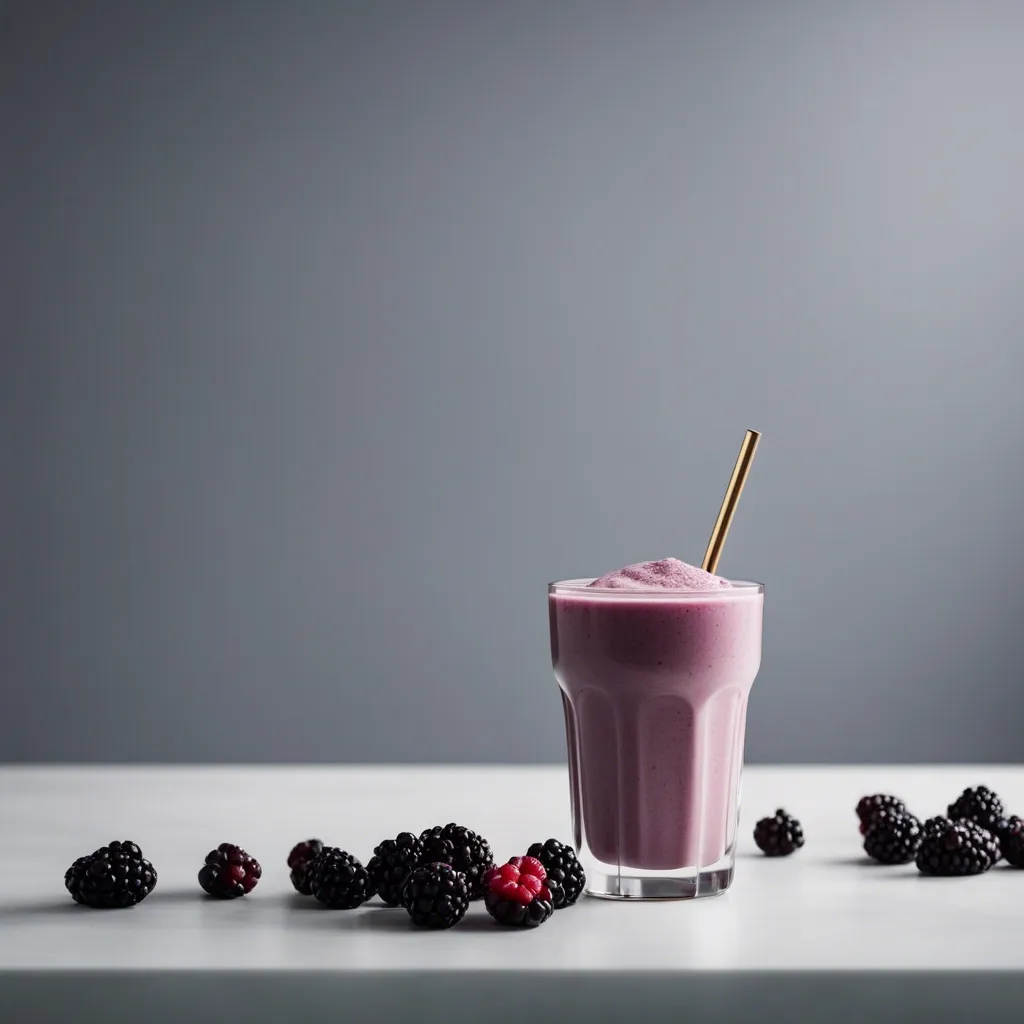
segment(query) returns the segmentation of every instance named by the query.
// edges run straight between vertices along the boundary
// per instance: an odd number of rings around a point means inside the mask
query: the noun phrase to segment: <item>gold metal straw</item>
[[[718,516],[706,549],[701,567],[712,574],[716,572],[724,545],[761,436],[759,432],[752,430],[747,430],[734,466]]]

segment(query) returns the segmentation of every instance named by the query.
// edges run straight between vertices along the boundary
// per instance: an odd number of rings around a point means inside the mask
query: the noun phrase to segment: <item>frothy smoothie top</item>
[[[634,590],[661,589],[687,591],[711,591],[732,586],[730,581],[674,558],[633,564],[606,574],[591,582],[589,587]]]

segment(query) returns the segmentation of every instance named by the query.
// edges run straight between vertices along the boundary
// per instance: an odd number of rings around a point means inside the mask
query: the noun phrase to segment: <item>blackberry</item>
[[[860,824],[861,835],[866,834],[873,819],[879,812],[885,812],[903,814],[907,813],[907,809],[903,801],[897,797],[887,794],[876,794],[862,797],[856,806],[856,811]]]
[[[1004,809],[999,796],[984,786],[980,786],[974,789],[968,787],[947,809],[948,817],[953,820],[966,819],[974,822],[990,832],[996,832],[1004,826]]]
[[[1016,868],[1024,868],[1024,820],[1017,816],[1012,816],[1005,823],[1000,831],[999,838],[1002,855],[1010,866]]]
[[[323,842],[318,839],[310,839],[295,845],[289,854],[287,862],[290,872],[291,883],[297,892],[304,895],[311,895],[308,876],[309,867],[316,856],[323,848]]]
[[[455,849],[453,843],[446,839],[442,839],[439,835],[425,833],[420,837],[421,848],[419,864],[441,863],[452,864],[455,856]]]
[[[554,839],[548,839],[545,843],[533,843],[527,851],[527,855],[538,860],[546,869],[546,883],[552,895],[553,909],[562,909],[573,905],[582,893],[586,883],[585,873],[577,858],[573,848]]]
[[[447,929],[458,923],[465,915],[470,903],[468,884],[464,873],[457,870],[449,864],[439,862],[419,865],[408,875],[402,890],[402,902],[416,926],[431,929]]]
[[[802,827],[798,820],[779,808],[773,817],[766,817],[757,822],[754,832],[755,843],[768,857],[787,856],[804,845],[804,837]]]
[[[980,874],[990,869],[999,858],[999,845],[992,834],[969,820],[952,821],[933,818],[926,823],[923,838],[916,854],[916,865],[922,874],[934,876],[959,876]]]
[[[322,904],[331,909],[354,909],[374,896],[374,889],[368,871],[357,858],[336,847],[324,846],[307,870],[312,895]]]
[[[424,831],[420,837],[426,844],[430,840],[438,838],[449,842],[454,846],[450,862],[456,870],[465,874],[471,900],[482,898],[485,890],[484,876],[493,863],[493,855],[489,844],[486,839],[469,829],[454,823],[450,823],[442,827],[438,826]]]
[[[865,854],[883,864],[904,864],[913,860],[922,840],[922,827],[918,819],[908,814],[893,814],[886,812],[880,812],[869,826],[863,843]]]
[[[398,906],[401,902],[402,887],[412,870],[421,863],[424,845],[422,841],[410,832],[401,832],[393,839],[384,840],[374,850],[374,854],[366,866],[372,884],[383,901],[390,906]],[[448,858],[442,858],[443,862],[448,862],[453,851],[452,845],[448,842]]]
[[[89,907],[106,909],[131,907],[142,901],[157,885],[157,874],[151,863],[144,858],[138,845],[128,840],[112,842],[98,849],[91,855],[77,858],[65,874],[65,885],[75,902]]]
[[[87,855],[76,859],[70,867],[65,871],[65,886],[76,903],[84,904],[85,900],[81,892],[82,883],[93,860],[93,855]]]
[[[545,922],[554,912],[553,897],[546,880],[546,870],[540,860],[532,856],[511,858],[505,865],[492,867],[485,876],[486,891],[485,904],[488,913],[500,924],[516,927],[533,928]]]
[[[227,843],[222,843],[208,854],[198,876],[200,886],[211,896],[222,899],[231,899],[243,896],[250,892],[257,884],[262,872],[260,864],[250,855],[238,846]]]

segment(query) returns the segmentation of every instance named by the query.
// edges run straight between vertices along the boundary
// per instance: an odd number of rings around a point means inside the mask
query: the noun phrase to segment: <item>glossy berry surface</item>
[[[236,844],[222,843],[208,854],[198,876],[199,884],[209,895],[221,899],[232,899],[246,895],[254,889],[263,873],[259,862]]]
[[[113,841],[87,856],[78,858],[65,873],[65,886],[76,903],[99,909],[127,908],[136,905],[152,892],[157,883],[157,874],[151,863],[143,857],[140,847],[132,841]]]
[[[801,823],[779,807],[774,816],[763,818],[757,822],[754,832],[755,843],[768,857],[788,856],[804,845],[804,836]]]
[[[921,874],[933,876],[963,876],[980,874],[990,869],[1000,857],[999,843],[992,834],[975,823],[964,819],[956,820],[934,818],[925,823],[923,837],[914,859]]]
[[[961,794],[947,809],[947,817],[952,820],[966,819],[972,821],[988,831],[997,832],[1005,825],[1003,804],[998,795],[984,785],[973,788],[967,788]]]
[[[304,895],[311,895],[311,890],[309,885],[308,870],[314,859],[322,850],[324,845],[320,839],[309,839],[295,845],[290,852],[287,860],[287,864],[290,870],[290,880],[296,891]]]
[[[451,928],[465,917],[470,901],[468,884],[464,874],[449,864],[438,862],[417,866],[407,878],[402,891],[402,901],[414,925],[422,928],[438,930]]]
[[[485,905],[488,912],[499,923],[507,926],[531,928],[544,923],[554,912],[552,893],[546,882],[546,869],[538,858],[531,856],[513,858],[506,864],[490,868],[485,877]]]
[[[540,861],[546,872],[546,882],[552,894],[553,907],[557,910],[572,906],[583,892],[586,884],[586,876],[573,848],[554,839],[549,839],[542,843],[533,843],[528,850],[528,855]]]
[[[374,850],[374,854],[367,866],[371,881],[382,901],[391,906],[400,906],[403,887],[413,869],[426,860],[424,856],[424,843],[411,832],[401,832],[393,839],[384,840]],[[450,863],[454,850],[451,843],[437,839],[430,852],[441,855],[431,857],[429,862]],[[437,844],[442,844],[439,850]]]
[[[865,836],[863,846],[866,854],[879,863],[892,865],[908,863],[914,859],[923,837],[923,831],[920,821],[911,815],[882,812],[875,817]]]
[[[335,847],[325,846],[307,869],[311,893],[318,902],[329,909],[354,909],[374,896],[374,888],[367,870],[358,859],[345,851]]]
[[[999,838],[1002,855],[1010,866],[1014,868],[1024,868],[1024,820],[1017,816],[1012,816],[1004,824],[999,834]]]
[[[465,875],[471,900],[482,898],[484,891],[484,876],[493,863],[492,850],[487,840],[469,828],[453,823],[442,826],[436,826],[423,832],[420,837],[424,844],[423,863],[447,861],[458,871]],[[451,844],[451,853],[438,850],[438,841]]]
[[[866,834],[875,816],[881,813],[906,813],[907,809],[903,801],[898,797],[888,794],[873,794],[861,798],[856,806],[856,813],[859,820],[861,835]]]

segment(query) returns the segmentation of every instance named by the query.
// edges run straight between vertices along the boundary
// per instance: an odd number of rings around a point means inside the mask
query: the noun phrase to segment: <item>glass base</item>
[[[686,900],[721,895],[732,883],[733,868],[723,870],[704,871],[685,877],[674,876],[620,875],[604,874],[588,875],[587,893],[598,898],[618,900]]]
[[[732,855],[728,855],[715,865],[705,868],[684,868],[669,873],[628,868],[599,863],[588,857],[585,866],[587,881],[585,891],[592,896],[605,899],[628,900],[686,900],[721,895],[732,883],[734,871]]]

